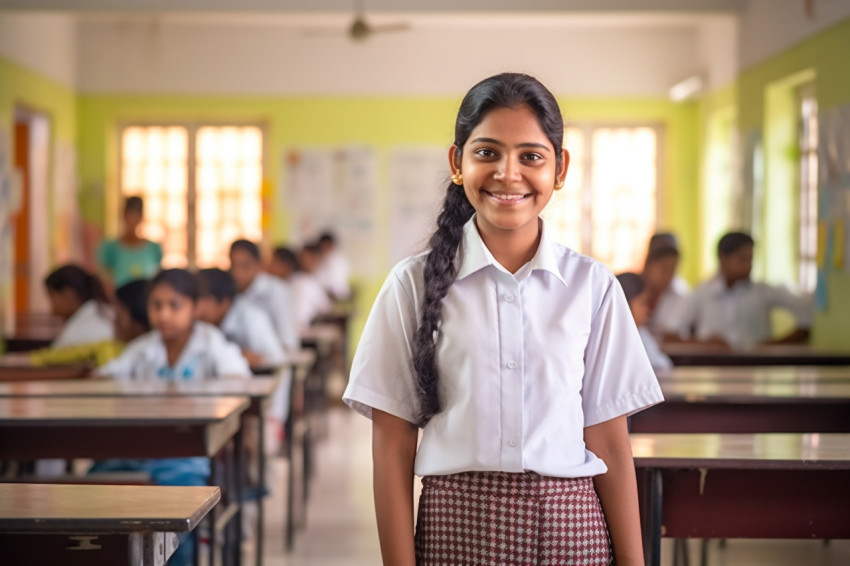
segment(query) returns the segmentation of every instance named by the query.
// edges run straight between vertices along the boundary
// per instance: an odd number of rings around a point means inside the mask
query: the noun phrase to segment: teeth
[[[491,193],[492,196],[500,200],[507,201],[512,201],[521,200],[525,195],[513,195],[499,194]]]

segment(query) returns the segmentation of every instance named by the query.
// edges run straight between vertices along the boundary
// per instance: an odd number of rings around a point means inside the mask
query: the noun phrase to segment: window
[[[254,126],[205,126],[193,127],[176,125],[172,126],[126,126],[121,131],[121,191],[124,196],[139,195],[145,200],[144,222],[141,229],[143,237],[161,243],[164,252],[163,267],[226,267],[229,244],[237,238],[261,239],[263,138],[261,128]]]
[[[613,127],[588,126],[566,128],[564,145],[571,153],[571,163],[564,189],[556,193],[544,213],[544,217],[559,241],[604,263],[614,272],[641,270],[648,240],[656,230],[658,186],[658,129],[651,127]]]
[[[812,82],[798,88],[798,124],[799,170],[798,174],[799,188],[799,282],[801,291],[812,292],[816,287],[817,272],[818,193],[817,189],[818,175],[818,109]]]

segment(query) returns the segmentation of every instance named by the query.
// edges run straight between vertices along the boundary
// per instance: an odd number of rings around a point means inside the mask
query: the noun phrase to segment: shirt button
[[[516,438],[510,438],[508,442],[509,446],[513,447],[517,446],[518,442]]]
[[[514,294],[508,293],[504,295],[504,298],[506,302],[513,302],[515,298]]]
[[[510,360],[506,364],[509,369],[515,369],[517,366],[517,362],[513,361],[515,360]]]

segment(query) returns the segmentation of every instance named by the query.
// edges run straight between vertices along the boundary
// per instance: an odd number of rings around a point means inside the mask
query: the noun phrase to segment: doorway
[[[12,217],[14,244],[14,313],[17,320],[31,313],[49,313],[49,304],[42,282],[49,268],[48,251],[50,210],[48,204],[50,160],[50,120],[46,114],[20,106],[15,108],[14,141],[14,166],[18,171],[21,181],[20,208]]]

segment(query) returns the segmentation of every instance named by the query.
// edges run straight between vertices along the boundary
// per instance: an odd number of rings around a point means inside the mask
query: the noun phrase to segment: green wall
[[[850,18],[838,24],[759,64],[745,70],[739,75],[737,100],[740,133],[760,132],[765,148],[765,234],[755,234],[756,238],[764,240],[765,270],[767,275],[781,276],[789,271],[789,249],[794,250],[793,236],[789,236],[789,200],[797,197],[788,189],[796,158],[792,137],[788,133],[789,125],[788,92],[798,79],[814,78],[820,115],[835,107],[850,104],[850,74],[846,57],[850,50]],[[812,342],[820,347],[850,349],[850,274],[833,270],[828,273],[829,297],[827,310],[815,313]]]

